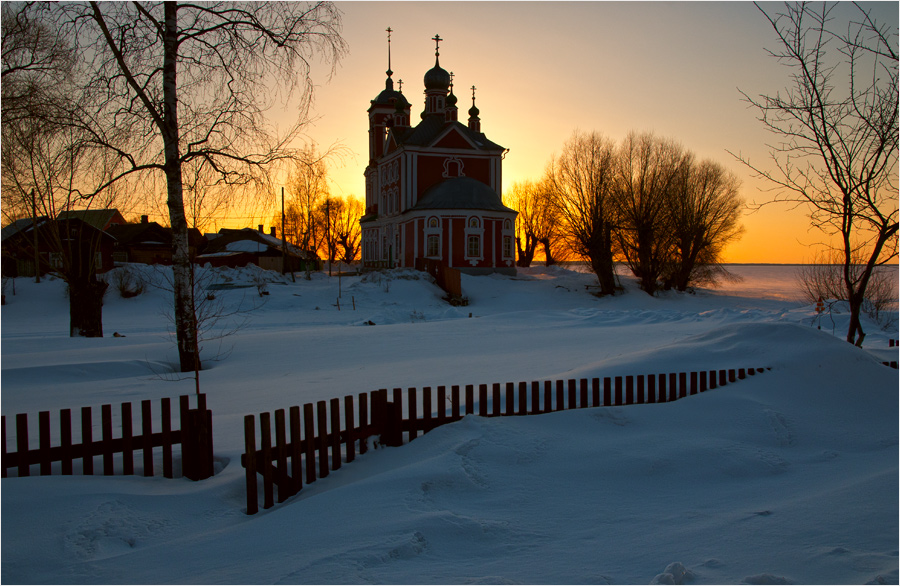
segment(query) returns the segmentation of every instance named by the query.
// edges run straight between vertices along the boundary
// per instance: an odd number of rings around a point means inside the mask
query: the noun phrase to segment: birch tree
[[[159,173],[165,177],[167,206],[173,237],[173,277],[175,329],[181,372],[200,369],[196,316],[194,310],[182,170],[185,165],[201,158],[224,182],[235,184],[260,183],[259,193],[275,193],[264,170],[271,163],[297,154],[289,148],[306,119],[312,90],[309,61],[318,56],[333,67],[346,49],[340,31],[340,12],[330,3],[271,2],[259,3],[227,2],[196,3],[160,2],[77,2],[53,5],[57,25],[66,29],[78,45],[79,53],[89,60],[86,82],[92,108],[80,123],[91,133],[92,146],[116,153],[123,170],[100,190],[132,174]],[[265,114],[282,88],[300,97],[298,120],[289,130],[277,136],[270,133]]]

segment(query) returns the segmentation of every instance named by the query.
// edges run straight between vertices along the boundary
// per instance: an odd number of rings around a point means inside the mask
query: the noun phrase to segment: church
[[[412,124],[410,103],[402,93],[403,81],[399,80],[399,90],[395,90],[390,65],[390,27],[388,31],[388,65],[385,87],[371,103],[369,110],[369,161],[365,171],[366,193],[365,213],[361,220],[363,266],[372,268],[415,267],[417,259],[431,259],[469,274],[503,273],[515,275],[515,211],[505,206],[500,197],[502,182],[502,160],[507,149],[489,140],[481,130],[480,112],[475,105],[475,86],[471,86],[472,100],[467,125],[458,120],[457,96],[453,92],[453,75],[441,67],[439,62],[440,36],[435,35],[435,66],[424,74],[424,109],[417,124]]]

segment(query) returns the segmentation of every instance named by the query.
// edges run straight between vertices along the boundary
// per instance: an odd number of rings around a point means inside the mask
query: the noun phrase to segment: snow
[[[847,312],[816,320],[814,308],[797,301],[789,266],[734,267],[746,280],[718,290],[648,297],[624,276],[625,294],[603,299],[589,294],[592,276],[569,269],[535,267],[515,276],[462,276],[468,307],[450,307],[427,276],[406,269],[337,278],[314,272],[311,280],[265,272],[269,295],[257,295],[259,268],[206,269],[207,282],[234,286],[213,291],[224,315],[207,337],[243,324],[234,334],[204,342],[201,384],[213,412],[218,473],[205,481],[117,476],[8,478],[2,481],[2,580],[7,583],[636,583],[679,584],[898,583],[898,373],[880,362],[897,359],[896,323],[886,332],[867,320],[865,350],[842,342]],[[242,416],[375,389],[642,374],[758,366],[772,367],[763,374],[672,403],[597,408],[513,418],[466,417],[399,448],[374,449],[271,510],[245,515]],[[2,414],[91,406],[189,394],[195,381],[176,376],[168,291],[150,286],[141,296],[123,300],[111,286],[104,303],[104,339],[70,339],[64,283],[18,279],[2,310]],[[160,269],[143,268],[146,280],[165,284]]]

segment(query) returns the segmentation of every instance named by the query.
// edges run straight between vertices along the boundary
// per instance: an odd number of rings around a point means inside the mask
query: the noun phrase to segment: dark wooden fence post
[[[565,409],[564,394],[564,380],[556,380],[556,405],[555,410],[560,411]]]
[[[601,405],[600,390],[600,379],[595,377],[596,378],[592,378],[592,406],[597,407]]]
[[[453,385],[451,388],[451,420],[456,421],[460,419],[461,408],[460,403],[460,387],[457,385]]]
[[[315,429],[314,406],[311,402],[303,405],[304,444],[305,450],[305,463],[306,483],[310,484],[316,481],[317,477],[316,470],[316,454],[315,456],[316,438]]]
[[[422,425],[423,433],[428,433],[432,428],[432,395],[430,386],[423,387],[422,396],[423,413],[422,416]]]
[[[614,380],[615,384],[615,391],[614,404],[618,406],[623,404],[622,403],[623,398],[622,393],[622,376],[616,376]]]
[[[656,375],[650,373],[647,377],[647,403],[656,403]]]
[[[28,463],[27,453],[29,449],[29,439],[27,418],[27,414],[16,414],[16,429],[17,443],[16,447],[18,454],[18,476],[23,477],[30,476],[30,467]]]
[[[488,405],[487,384],[479,384],[479,416],[484,417],[488,416]]]
[[[328,423],[327,410],[327,401],[317,401],[316,406],[316,424],[317,430],[316,443],[318,454],[318,474],[319,478],[324,478],[328,476],[329,472],[327,427]]]
[[[121,404],[123,459],[123,475],[134,475],[134,463],[133,444],[132,440],[133,436],[132,405],[126,402]]]
[[[71,409],[64,409],[60,411],[60,422],[61,434],[60,438],[61,448],[61,470],[63,475],[73,475],[73,469],[72,432]],[[3,434],[4,447],[5,445],[5,429]],[[6,472],[4,467],[3,471],[5,476]]]
[[[552,395],[552,381],[548,380],[544,382],[543,411],[547,413],[552,412],[553,408]]]
[[[277,502],[282,503],[288,498],[290,489],[289,487],[290,479],[287,468],[287,457],[286,424],[285,413],[284,409],[278,409],[274,412],[275,428],[275,459],[277,463],[277,476],[275,480],[278,490],[278,495]]]
[[[346,452],[346,460],[348,463],[354,461],[355,457],[355,443],[354,430],[355,426],[354,407],[353,395],[346,395],[344,399],[345,440]]]
[[[690,395],[694,395],[698,393],[698,373],[693,370],[690,374]]]
[[[507,382],[505,386],[505,415],[510,416],[515,415],[515,385],[511,382]]]
[[[532,381],[531,386],[531,412],[536,414],[541,412],[540,389],[540,385],[538,381]]]
[[[40,475],[51,475],[50,446],[50,411],[43,411],[39,413],[39,442],[40,464]]]
[[[492,415],[497,416],[501,416],[501,387],[500,383],[492,383]]]
[[[637,375],[636,380],[636,404],[645,404],[645,379],[644,375]]]
[[[264,501],[263,508],[267,509],[274,506],[274,488],[272,468],[271,433],[271,418],[270,413],[266,412],[260,414],[260,425],[262,461],[261,465],[264,483]]]
[[[603,382],[604,389],[603,392],[603,405],[608,406],[612,405],[612,400],[611,377],[604,377]]]
[[[292,406],[289,410],[289,425],[291,440],[291,448],[290,452],[291,464],[291,475],[292,481],[291,490],[292,494],[298,493],[302,488],[302,452],[301,429],[301,418],[299,406]]]
[[[211,412],[206,408],[206,394],[198,394],[197,399],[197,409],[189,409],[189,396],[185,395],[180,397],[181,423],[182,427],[180,435],[181,441],[183,476],[196,481],[211,477],[214,471]],[[164,410],[163,419],[164,437],[171,426]],[[171,438],[168,442],[168,453],[171,454]],[[164,444],[164,455],[166,449]]]
[[[528,402],[527,398],[528,388],[527,382],[519,382],[518,391],[518,398],[517,415],[526,415],[528,411]]]
[[[474,414],[474,385],[468,383],[465,387],[465,411],[466,415]]]
[[[247,507],[247,515],[258,513],[257,474],[256,449],[255,416],[247,414],[244,418],[245,450],[244,463],[246,477]]]
[[[679,372],[679,390],[678,397],[683,398],[687,396],[688,389],[687,388],[687,373],[683,372]]]
[[[673,401],[677,400],[678,396],[677,379],[677,373],[669,373],[669,379],[668,400]]]
[[[567,409],[577,409],[576,400],[577,393],[576,390],[576,385],[577,383],[575,379],[568,379],[567,384],[568,394]]]
[[[630,405],[634,404],[634,378],[631,374],[625,377],[625,404]]]
[[[93,441],[92,443],[93,431],[92,416],[90,407],[82,407],[81,412],[82,452],[82,464],[83,474],[88,475],[93,475]]]
[[[333,398],[329,401],[330,411],[330,429],[331,465],[331,470],[336,470],[340,469],[342,463],[340,441],[340,400],[337,398]]]

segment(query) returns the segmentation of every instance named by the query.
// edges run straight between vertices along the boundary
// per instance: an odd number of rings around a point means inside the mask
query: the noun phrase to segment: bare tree
[[[334,245],[342,262],[351,263],[358,259],[360,251],[361,231],[359,220],[364,212],[364,203],[353,195],[337,200],[338,206],[334,213],[333,224],[333,231]]]
[[[573,253],[588,262],[598,278],[601,295],[611,295],[615,293],[615,280],[612,230],[615,223],[615,213],[613,185],[615,168],[615,148],[612,142],[598,133],[585,134],[576,131],[565,144],[561,154],[553,159],[547,171],[551,200],[565,231],[564,235],[571,244]]]
[[[510,206],[519,212],[516,218],[517,247],[518,257],[517,266],[528,267],[533,260],[539,244],[543,246],[545,257],[545,264],[550,265],[555,263],[553,252],[557,245],[560,232],[558,224],[559,220],[556,207],[552,205],[551,180],[546,177],[538,181],[526,181],[514,183],[506,195]],[[522,243],[524,237],[524,248]]]
[[[79,53],[90,59],[89,75],[83,79],[92,97],[93,112],[81,122],[92,134],[94,146],[116,152],[123,169],[109,184],[136,173],[161,173],[166,177],[168,214],[173,234],[173,253],[175,326],[181,371],[195,370],[199,363],[196,316],[192,302],[192,268],[190,264],[182,166],[200,158],[226,182],[236,184],[262,183],[259,193],[274,193],[263,170],[269,163],[293,155],[289,147],[305,120],[312,89],[309,58],[322,51],[325,61],[334,65],[345,49],[339,33],[340,14],[331,3],[270,3],[214,2],[207,3],[147,2],[111,3],[79,2],[53,5],[59,23],[79,42]],[[277,94],[271,84],[285,82],[291,91],[300,83],[302,100],[297,124],[282,137],[270,136],[264,114]]]
[[[690,163],[690,159],[681,146],[670,140],[660,139],[649,133],[638,134],[631,132],[621,144],[618,154],[615,187],[615,201],[618,208],[618,222],[615,234],[625,260],[635,276],[639,279],[643,290],[651,295],[655,293],[670,257],[673,241],[668,208],[677,178],[682,168]]]
[[[326,164],[323,156],[319,155],[315,147],[311,146],[304,150],[300,159],[293,165],[287,188],[290,200],[286,208],[286,228],[293,236],[293,242],[307,251],[318,252],[325,240],[325,229],[319,209],[323,202],[330,197]],[[308,262],[307,264],[306,279],[311,278]]]
[[[710,161],[695,162],[691,159],[688,164],[683,165],[675,181],[667,208],[668,220],[672,238],[672,247],[667,267],[664,273],[664,285],[682,291],[692,284],[713,283],[719,278],[728,276],[728,271],[721,266],[721,256],[725,245],[739,237],[743,230],[739,223],[743,202],[739,194],[740,182],[735,175],[717,163]]]
[[[759,111],[758,120],[779,139],[770,149],[772,168],[764,168],[737,154],[737,158],[773,185],[773,201],[808,206],[812,226],[835,238],[840,254],[844,286],[851,314],[846,340],[861,347],[865,334],[860,322],[860,311],[876,267],[897,257],[898,201],[897,168],[898,146],[897,23],[878,23],[867,9],[857,4],[786,4],[780,12],[756,5],[777,36],[778,47],[768,53],[791,70],[791,85],[782,93],[752,97],[742,92],[746,100]],[[854,11],[855,16],[839,24],[842,10]]]

